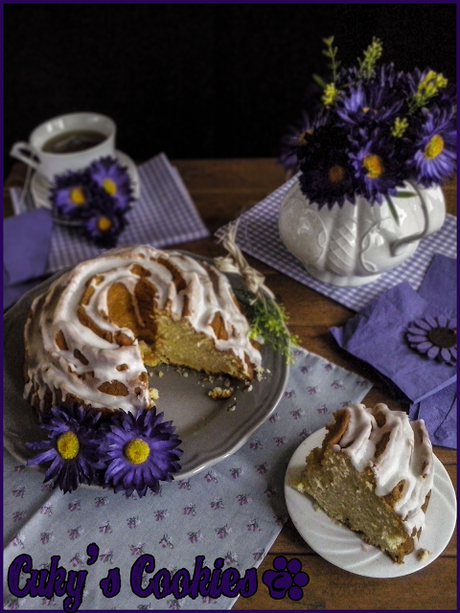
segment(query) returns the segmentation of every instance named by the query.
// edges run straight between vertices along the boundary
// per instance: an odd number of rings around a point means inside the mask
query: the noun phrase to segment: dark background
[[[402,70],[430,67],[456,83],[456,4],[299,4],[205,5],[101,4],[29,5],[4,5],[4,132],[5,174],[14,162],[8,153],[14,141],[25,140],[38,124],[57,115],[75,111],[96,111],[111,116],[118,125],[117,147],[137,161],[145,160],[163,150],[170,159],[191,158],[278,157],[280,141],[287,128],[298,120],[302,109],[311,107],[312,73],[328,75],[321,39],[334,34],[342,65],[353,64],[376,35],[384,44],[383,62],[393,61]]]

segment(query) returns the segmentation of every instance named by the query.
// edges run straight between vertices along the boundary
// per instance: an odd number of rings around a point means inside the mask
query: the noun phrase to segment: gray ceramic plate
[[[158,369],[151,369],[150,385],[157,388],[160,393],[156,410],[163,411],[165,420],[173,420],[177,432],[182,441],[181,471],[175,475],[175,479],[185,479],[235,453],[266,420],[274,410],[282,396],[288,375],[288,368],[282,355],[266,345],[262,347],[263,366],[267,371],[261,381],[254,381],[249,389],[235,379],[230,382],[235,391],[228,400],[212,400],[207,392],[215,386],[222,386],[223,378],[215,377],[213,382],[205,381],[206,377],[201,373],[165,365]],[[23,330],[32,300],[47,288],[61,272],[26,294],[4,317],[4,446],[18,461],[25,462],[36,453],[26,447],[25,442],[43,439],[44,434],[31,407],[23,398],[24,379],[23,375],[24,355]],[[241,279],[229,274],[232,286],[237,290],[241,287]],[[164,372],[162,378],[157,374],[160,369]]]

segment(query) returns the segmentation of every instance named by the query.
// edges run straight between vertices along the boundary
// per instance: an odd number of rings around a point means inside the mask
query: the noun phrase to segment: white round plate
[[[275,409],[283,394],[289,371],[284,355],[265,344],[261,349],[263,364],[267,372],[260,381],[255,379],[249,388],[233,379],[234,394],[227,400],[212,400],[207,392],[216,386],[222,387],[223,378],[214,377],[214,382],[206,381],[203,373],[164,365],[159,369],[147,368],[154,373],[150,377],[149,385],[158,389],[161,397],[156,401],[157,410],[164,413],[164,420],[172,420],[182,443],[181,470],[173,476],[176,480],[187,478],[235,453],[268,418]],[[61,272],[25,294],[18,303],[4,315],[4,446],[18,461],[25,462],[37,454],[26,446],[25,442],[41,440],[46,437],[31,406],[23,399],[24,381],[23,369],[24,363],[24,327],[33,299],[45,291]],[[230,283],[237,293],[242,286],[241,277],[229,275]],[[163,371],[162,378],[157,374],[159,370]],[[198,259],[207,259],[189,254]]]
[[[425,527],[422,532],[418,547],[426,549],[432,553],[423,560],[417,560],[415,553],[406,556],[403,564],[396,564],[378,548],[365,544],[354,532],[330,519],[321,509],[315,510],[312,499],[296,490],[293,485],[299,478],[305,467],[305,458],[312,449],[321,445],[327,429],[322,428],[304,440],[294,453],[288,465],[285,480],[285,497],[289,514],[296,528],[302,537],[319,555],[340,568],[355,574],[375,578],[391,578],[404,576],[418,571],[430,564],[443,552],[450,540],[456,524],[456,499],[455,492],[448,473],[438,458],[434,457],[434,482],[430,502],[427,510]]]
[[[35,171],[31,181],[30,190],[37,208],[46,208],[50,209],[51,205],[49,199],[49,191],[51,184],[47,178]],[[130,157],[120,151],[115,151],[115,157],[121,165],[126,167],[132,182],[134,201],[138,200],[140,193],[140,183],[136,165]]]

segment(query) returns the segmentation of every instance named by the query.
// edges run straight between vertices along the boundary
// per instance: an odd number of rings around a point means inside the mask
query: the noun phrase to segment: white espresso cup
[[[29,142],[18,142],[14,144],[10,152],[11,156],[27,164],[49,180],[53,181],[55,176],[68,171],[75,171],[83,169],[97,159],[104,156],[115,156],[115,144],[116,126],[112,119],[100,114],[88,112],[83,112],[64,115],[48,120],[33,130],[29,137]]]

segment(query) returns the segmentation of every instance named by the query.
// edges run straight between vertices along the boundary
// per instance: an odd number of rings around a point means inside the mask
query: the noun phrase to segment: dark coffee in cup
[[[107,138],[106,135],[100,132],[89,130],[75,130],[54,136],[43,144],[42,150],[47,153],[58,154],[73,153],[83,151],[91,148],[100,144]]]
[[[78,171],[86,167],[96,160],[106,156],[115,156],[115,142],[116,126],[112,119],[99,113],[83,112],[58,116],[45,122],[36,128],[29,136],[29,142],[20,141],[14,144],[10,152],[12,156],[28,165],[50,181],[54,181],[55,176],[70,171]]]

